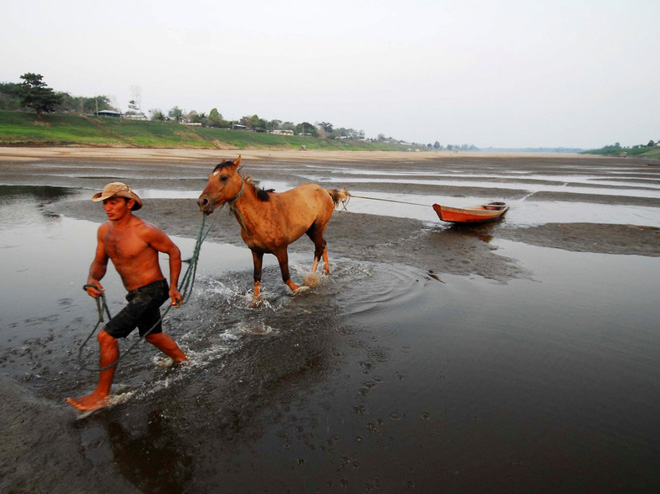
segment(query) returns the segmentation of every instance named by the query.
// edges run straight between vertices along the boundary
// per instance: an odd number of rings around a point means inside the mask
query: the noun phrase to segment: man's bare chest
[[[129,261],[133,259],[140,258],[150,251],[150,245],[143,240],[133,231],[115,231],[107,232],[104,238],[104,243],[106,252],[110,258],[116,261]]]

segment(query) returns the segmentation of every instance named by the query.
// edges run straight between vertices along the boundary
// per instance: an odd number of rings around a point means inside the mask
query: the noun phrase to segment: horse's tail
[[[350,199],[350,194],[347,189],[326,189],[333,201],[335,207],[339,207],[340,202],[345,210],[347,204]]]

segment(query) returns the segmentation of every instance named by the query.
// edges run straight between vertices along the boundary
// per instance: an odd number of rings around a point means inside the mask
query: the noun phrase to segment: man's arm
[[[100,282],[106,273],[107,269],[108,258],[103,241],[103,237],[105,230],[105,224],[98,228],[97,237],[97,245],[95,255],[90,267],[88,276],[87,285],[92,285],[87,287],[87,293],[91,296],[96,298],[102,294],[100,293],[104,290]]]
[[[159,252],[165,253],[169,256],[170,286],[169,295],[172,300],[171,305],[180,306],[183,301],[180,293],[178,289],[178,281],[182,266],[180,250],[162,230],[152,225],[148,225],[149,245]]]

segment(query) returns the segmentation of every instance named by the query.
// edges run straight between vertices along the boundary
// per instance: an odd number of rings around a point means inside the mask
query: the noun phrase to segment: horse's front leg
[[[291,281],[288,264],[288,254],[286,248],[282,248],[284,249],[280,249],[274,253],[278,261],[284,283],[295,293],[300,287]]]
[[[253,273],[254,283],[254,297],[258,297],[260,294],[260,288],[262,272],[263,252],[257,252],[252,249],[253,265],[254,269]]]

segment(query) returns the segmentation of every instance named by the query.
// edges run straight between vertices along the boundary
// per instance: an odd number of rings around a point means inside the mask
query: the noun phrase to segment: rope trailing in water
[[[83,361],[82,356],[83,349],[104,320],[104,311],[107,315],[109,321],[112,317],[109,310],[104,291],[101,295],[95,299],[97,307],[98,317],[97,323],[79,348],[78,355],[78,361],[81,368],[88,371],[99,372],[116,366],[122,358],[133,350],[137,344],[144,340],[166,316],[172,306],[169,305],[160,318],[150,329],[128,348],[126,352],[122,353],[118,359],[109,365],[99,368],[86,366]],[[183,261],[189,265],[179,285],[179,291],[182,296],[182,304],[186,303],[193,289],[201,247],[202,244],[208,235],[213,225],[212,223],[204,233],[206,215],[202,215],[202,220],[194,249],[191,258]],[[91,285],[85,284],[82,289],[86,291]]]
[[[370,200],[399,203],[413,205],[428,207],[431,207],[427,204],[424,204],[406,201],[403,201],[391,199],[387,199],[371,197],[363,196],[356,195],[349,193],[349,198],[354,198],[352,197]]]

